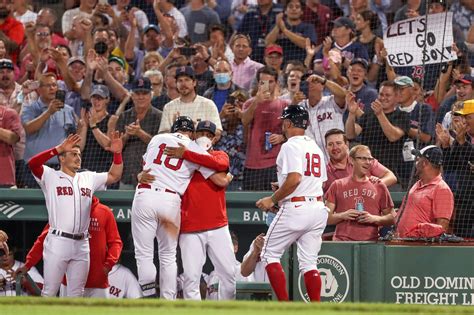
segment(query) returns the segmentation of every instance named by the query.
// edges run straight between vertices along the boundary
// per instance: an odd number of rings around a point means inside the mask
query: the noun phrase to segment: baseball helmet
[[[280,118],[281,119],[287,119],[291,121],[295,127],[299,128],[306,129],[309,123],[309,116],[308,112],[303,106],[299,105],[290,105],[285,108],[284,109]]]
[[[171,130],[172,133],[179,131],[187,131],[194,132],[194,123],[192,119],[188,116],[179,116],[172,125]]]

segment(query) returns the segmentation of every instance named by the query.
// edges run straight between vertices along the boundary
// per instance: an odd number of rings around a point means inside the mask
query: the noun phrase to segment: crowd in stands
[[[209,120],[216,124],[220,139],[214,148],[228,152],[234,180],[228,190],[271,190],[270,182],[277,180],[275,161],[282,143],[286,141],[278,117],[287,104],[301,104],[309,111],[311,124],[307,132],[326,153],[325,159],[331,172],[349,175],[347,154],[350,141],[366,145],[375,159],[371,167],[372,174],[379,177],[390,189],[407,191],[414,182],[415,156],[411,152],[433,144],[441,147],[444,155],[443,177],[454,194],[456,214],[473,232],[473,189],[474,104],[468,100],[474,99],[474,1],[468,0],[255,0],[171,0],[133,1],[70,0],[63,2],[32,0],[0,0],[0,187],[37,188],[26,162],[34,155],[63,141],[69,133],[81,134],[82,166],[93,171],[106,171],[111,161],[106,149],[110,143],[110,133],[118,129],[125,144],[123,153],[124,171],[120,184],[109,188],[134,189],[142,164],[141,158],[151,137],[158,133],[168,132],[176,116],[187,115],[196,121]],[[457,61],[411,67],[390,67],[382,34],[392,23],[417,16],[443,12],[453,12],[453,50],[457,55]],[[55,168],[59,162],[53,158],[47,164]]]

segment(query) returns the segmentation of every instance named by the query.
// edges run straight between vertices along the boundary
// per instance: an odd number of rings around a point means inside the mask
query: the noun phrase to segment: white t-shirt
[[[117,263],[108,274],[109,288],[109,298],[125,298],[136,299],[142,297],[142,291],[137,279],[131,271],[127,268]]]
[[[170,11],[166,12],[170,15],[173,16],[177,24],[179,31],[178,36],[181,38],[183,38],[188,35],[187,26],[187,24],[183,14],[175,7],[173,7]]]
[[[277,174],[279,187],[282,187],[289,173],[298,173],[302,175],[301,180],[295,191],[285,198],[285,201],[297,196],[314,197],[323,196],[322,184],[327,180],[326,165],[326,161],[322,151],[310,137],[305,136],[296,136],[289,138],[287,142],[282,145],[276,161],[277,167]]]
[[[189,103],[184,103],[178,98],[169,102],[164,106],[161,123],[160,124],[159,133],[166,132],[170,130],[177,112],[182,116],[188,116],[196,122],[204,120],[208,120],[214,123],[219,130],[223,130],[219,114],[217,107],[213,101],[204,97],[197,95],[193,102]]]
[[[24,25],[29,22],[36,22],[37,17],[37,13],[36,13],[32,11],[28,10],[21,16],[16,12],[13,13],[15,19],[19,21]]]
[[[206,179],[216,172],[183,159],[171,158],[167,157],[164,153],[165,147],[178,147],[178,143],[185,145],[190,150],[202,154],[209,154],[201,148],[196,143],[191,141],[187,136],[179,133],[163,134],[154,136],[151,140],[143,157],[144,164],[143,169],[151,169],[150,174],[156,176],[152,185],[171,190],[183,195],[190,181],[194,171],[199,170]]]
[[[58,229],[64,232],[75,234],[87,232],[89,226],[92,197],[95,191],[106,190],[106,185],[108,174],[107,172],[99,173],[88,171],[77,173],[72,177],[61,171],[57,171],[43,164],[43,173],[41,179],[34,177],[41,188],[45,198],[48,215],[49,224],[52,229]]]
[[[256,264],[254,272],[247,277],[245,279],[249,282],[269,282],[269,280],[268,276],[266,272],[264,263],[260,260],[256,262]],[[244,256],[243,261],[245,261],[251,254],[254,248],[254,242],[255,244],[254,240],[250,246],[249,250]]]
[[[307,99],[299,103],[308,110],[309,116],[310,124],[306,130],[305,134],[315,140],[316,144],[320,147],[323,152],[325,159],[329,161],[329,157],[325,149],[325,133],[331,129],[336,128],[344,131],[343,115],[345,111],[345,108],[340,108],[336,103],[333,95],[329,96],[323,96],[319,103],[313,107],[309,106]]]
[[[62,19],[62,33],[64,34],[72,29],[73,18],[77,16],[82,16],[87,18],[91,18],[92,16],[93,15],[86,12],[80,11],[80,7],[76,7],[78,8],[70,9],[64,12]]]
[[[11,275],[5,270],[0,268],[0,283],[2,283],[5,278],[5,287],[0,287],[0,296],[16,296],[16,279],[12,279]],[[44,282],[43,278],[36,268],[32,267],[28,272],[28,274],[35,283],[43,284]],[[16,260],[15,261],[12,267],[12,270],[15,271],[25,265],[24,263]],[[30,295],[26,291],[22,290],[22,296]]]

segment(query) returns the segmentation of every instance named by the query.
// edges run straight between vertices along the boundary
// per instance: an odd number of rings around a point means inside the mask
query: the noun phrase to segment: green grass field
[[[17,315],[24,314],[33,315],[37,314],[48,315],[89,315],[104,314],[119,315],[123,314],[132,315],[160,314],[169,315],[181,314],[206,315],[222,315],[245,314],[270,315],[287,314],[310,315],[381,314],[474,314],[474,307],[448,306],[416,305],[373,304],[361,303],[355,304],[351,303],[337,304],[324,303],[320,304],[307,304],[300,302],[291,303],[238,301],[226,302],[215,302],[207,301],[201,302],[179,301],[172,302],[159,300],[109,300],[87,299],[62,299],[15,297],[1,297],[0,302],[0,315]]]

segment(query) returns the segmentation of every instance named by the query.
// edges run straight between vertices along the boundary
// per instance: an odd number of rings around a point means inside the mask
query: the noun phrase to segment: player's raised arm
[[[55,147],[42,152],[32,157],[28,163],[28,165],[33,174],[38,178],[41,178],[43,174],[43,165],[50,159],[55,156],[72,150],[74,146],[78,146],[81,139],[79,135],[75,134],[71,134],[59,145]]]
[[[165,150],[165,154],[170,157],[177,158],[181,158],[202,166],[221,172],[227,171],[230,165],[229,159],[227,154],[212,155],[195,152],[188,150],[186,146],[180,143],[179,142],[179,147],[167,147]]]
[[[111,140],[110,147],[106,148],[114,154],[113,162],[109,170],[106,184],[109,185],[119,181],[121,178],[123,170],[122,151],[123,147],[123,143],[119,132],[115,130],[115,132],[111,134]]]

